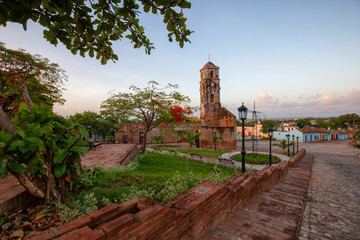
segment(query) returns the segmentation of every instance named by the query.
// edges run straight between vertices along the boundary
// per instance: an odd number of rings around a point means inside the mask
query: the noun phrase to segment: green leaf
[[[88,137],[88,133],[85,128],[86,127],[80,126],[79,129],[79,131],[82,137],[86,137],[84,138]]]
[[[5,223],[5,219],[4,218],[0,218],[0,227]]]
[[[144,12],[146,12],[146,13],[150,11],[150,5],[146,3],[142,3],[144,4]]]
[[[16,132],[23,138],[25,138],[25,134],[23,130],[19,128],[18,128]]]
[[[42,175],[46,175],[47,169],[42,167],[40,169],[39,167],[39,171]]]
[[[40,145],[43,145],[43,142],[40,138],[36,137],[29,137],[25,139],[26,141]]]
[[[25,110],[25,111],[29,111],[28,105],[26,103],[22,102],[21,104],[20,102],[19,109],[20,111]]]
[[[54,171],[56,177],[59,178],[63,175],[64,175],[64,174],[66,170],[66,164],[62,163],[64,164],[62,164],[55,166]]]
[[[63,149],[58,151],[55,154],[54,159],[54,163],[56,164],[62,161],[66,158],[69,153],[67,150]]]
[[[87,150],[87,148],[81,147],[74,147],[70,149],[71,151],[79,153],[85,153]]]
[[[9,141],[12,137],[12,136],[8,131],[4,130],[3,130],[1,131],[0,132],[0,140],[1,142],[5,142],[5,143]]]
[[[8,165],[9,169],[15,172],[20,173],[24,173],[25,168],[23,168],[25,167],[16,161],[14,160],[8,160]]]
[[[157,13],[157,9],[154,7],[152,7],[152,13],[155,14]]]
[[[11,143],[11,144],[7,150],[8,151],[12,151],[16,149],[23,141],[21,140],[15,140],[15,141]]]
[[[6,145],[4,142],[0,142],[0,148],[4,148]]]
[[[33,176],[35,175],[39,168],[40,167],[36,164],[28,164],[26,168],[27,172],[28,172]]]

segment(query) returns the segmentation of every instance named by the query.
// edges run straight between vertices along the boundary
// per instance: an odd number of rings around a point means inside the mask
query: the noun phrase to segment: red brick
[[[34,240],[38,240],[51,239],[56,236],[55,235],[55,234],[53,230],[52,229],[48,229],[50,230],[47,230],[38,235],[33,236],[30,238],[28,239]]]
[[[115,219],[108,223],[102,226],[101,229],[106,233],[107,237],[109,237],[115,234],[124,228],[130,225],[135,222],[135,220],[131,215],[127,214]]]
[[[113,203],[102,208],[89,214],[89,216],[94,224],[95,225],[99,225],[113,218],[118,215],[118,211],[119,207],[118,204],[115,204]]]
[[[92,232],[92,230],[87,226],[84,227],[79,229],[77,229],[75,230],[66,234],[61,236],[61,237],[55,239],[58,240],[71,240],[78,239],[83,236]]]
[[[78,239],[76,240],[102,240],[106,238],[105,234],[102,232],[98,230],[94,230],[88,234],[85,235]]]
[[[80,218],[66,224],[57,228],[57,235],[61,236],[62,235],[67,233],[75,229],[78,229],[88,225],[91,223],[91,220],[89,216],[87,215],[85,216]]]
[[[146,232],[151,231],[152,227],[152,222],[149,222],[145,223],[140,226],[136,229],[132,231],[129,233],[129,237],[139,236],[137,235],[144,231]]]

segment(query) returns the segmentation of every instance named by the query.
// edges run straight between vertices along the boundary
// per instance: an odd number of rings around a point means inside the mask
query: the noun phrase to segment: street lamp
[[[298,152],[298,146],[299,136],[296,137],[297,143],[297,154]]]
[[[292,140],[293,146],[293,156],[294,156],[295,142],[294,143],[295,139],[295,135],[292,135],[292,138],[293,142]]]
[[[271,148],[271,141],[273,136],[274,130],[271,126],[268,130],[268,135],[270,139],[270,144],[269,159],[269,166],[271,166],[272,155]]]
[[[90,121],[88,124],[88,134],[89,140],[91,137],[91,130],[92,124]]]
[[[246,155],[245,146],[245,138],[244,123],[245,119],[246,121],[247,115],[247,109],[242,102],[242,107],[241,105],[238,109],[239,118],[242,122],[242,148],[241,152],[242,156],[242,173],[246,172],[245,171],[245,153]]]
[[[290,157],[289,143],[290,138],[290,134],[288,134],[286,135],[288,142],[288,157]]]

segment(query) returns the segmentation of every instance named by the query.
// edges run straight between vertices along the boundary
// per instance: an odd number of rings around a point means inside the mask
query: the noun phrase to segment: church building
[[[211,61],[208,61],[200,71],[200,96],[201,100],[200,105],[201,132],[202,134],[200,138],[200,148],[214,149],[212,133],[214,132],[218,137],[222,137],[224,139],[216,141],[217,149],[220,150],[237,150],[236,131],[236,116],[225,108],[221,107],[220,96],[220,89],[219,67],[214,65]]]

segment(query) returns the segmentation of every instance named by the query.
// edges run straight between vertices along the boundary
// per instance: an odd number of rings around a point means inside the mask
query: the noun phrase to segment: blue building
[[[338,135],[338,140],[347,140],[348,138],[348,133],[346,132],[339,132]]]
[[[309,128],[303,128],[298,130],[303,134],[302,140],[303,138],[303,142],[316,142],[320,141],[319,136],[319,129]]]
[[[297,129],[295,129],[287,132],[281,132],[275,131],[273,136],[275,140],[287,140],[287,139],[286,135],[290,134],[290,141],[294,140],[292,138],[293,134],[296,142],[296,138],[299,137],[299,142],[303,142],[303,134]]]

